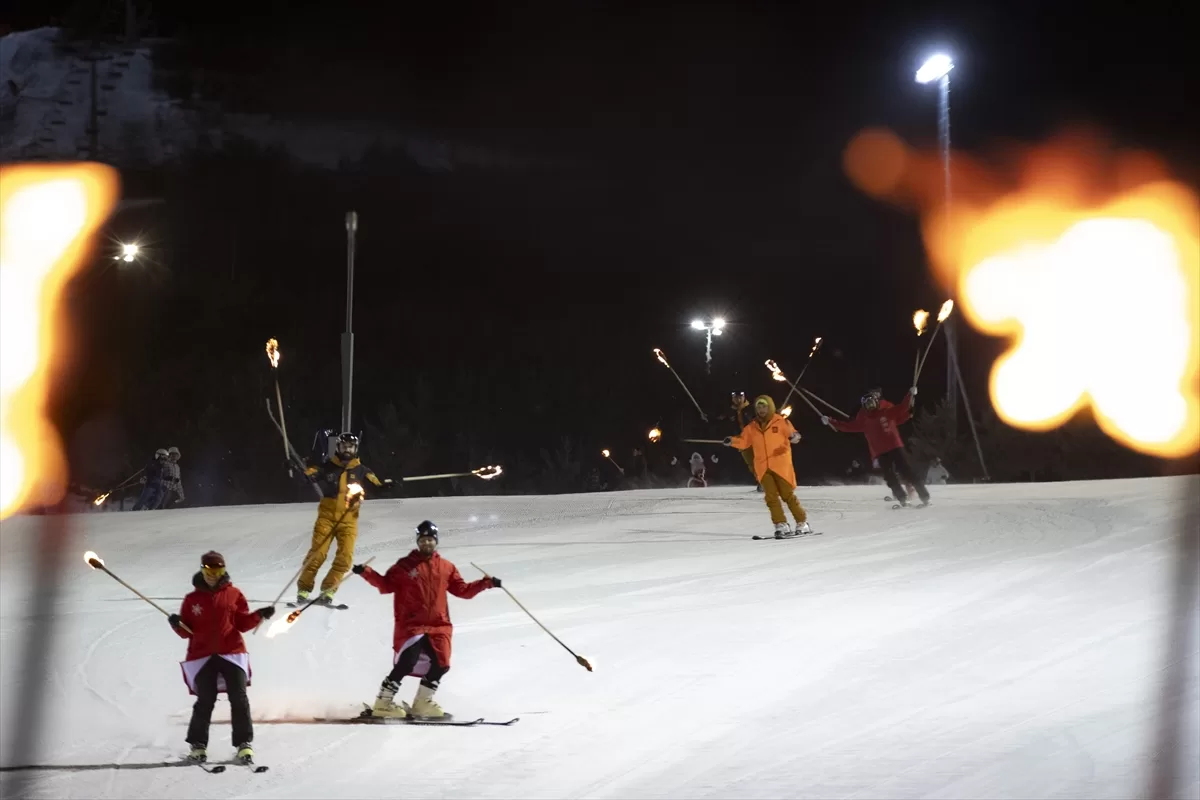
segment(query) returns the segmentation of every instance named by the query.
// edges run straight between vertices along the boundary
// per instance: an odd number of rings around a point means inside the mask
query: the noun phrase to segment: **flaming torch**
[[[648,438],[651,443],[656,443],[660,441],[662,436],[662,432],[660,428],[655,427],[650,430],[648,434]]]
[[[289,465],[289,476],[293,474],[290,466],[292,462],[291,457],[291,450],[286,431],[286,422],[282,402],[280,386],[278,378],[278,367],[280,356],[277,339],[271,338],[266,343],[266,352],[271,366],[274,379],[274,384],[280,418],[280,425],[285,453],[285,459]]]
[[[708,422],[708,418],[699,405],[685,384],[669,363],[661,349],[655,348],[653,351],[659,361],[670,370],[682,387],[697,409],[703,422]]]
[[[31,500],[44,505],[57,503],[66,491],[62,477],[67,474],[60,441],[45,412],[60,323],[58,306],[61,292],[76,270],[93,231],[105,220],[116,199],[118,181],[114,170],[98,164],[0,168],[0,350],[0,518],[6,517]]]
[[[916,330],[918,338],[922,336],[927,326],[929,316],[929,312],[922,309],[918,309],[914,313],[912,318],[914,327]],[[915,357],[913,384],[916,384],[921,362],[921,348],[918,344]]]
[[[932,335],[918,364],[913,383],[915,385],[931,348],[942,326],[942,323],[949,317],[953,310],[954,306],[954,300],[948,299],[943,303],[937,317],[937,322]],[[914,315],[914,324],[916,321],[916,315]]]
[[[780,415],[785,418],[789,418],[793,412],[793,407],[789,405],[784,407],[779,411]]]
[[[483,480],[491,480],[497,477],[503,473],[503,466],[495,465],[482,467],[474,470],[463,472],[404,477],[402,482],[410,482],[473,476],[481,478]]]
[[[116,581],[153,607],[165,616],[169,617],[170,613],[155,603],[139,591],[124,581],[108,569],[103,560],[94,551],[89,551],[84,554],[84,560],[92,569],[101,571],[108,575]],[[189,633],[193,631],[184,623],[180,622],[178,626]]]
[[[609,449],[603,449],[602,452],[603,457],[610,461],[618,470],[624,476],[624,471],[616,461],[611,457],[611,453]]]

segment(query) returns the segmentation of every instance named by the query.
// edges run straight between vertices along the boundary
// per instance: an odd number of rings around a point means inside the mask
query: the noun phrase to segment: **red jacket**
[[[875,459],[882,454],[904,446],[897,426],[911,419],[912,396],[908,393],[899,405],[893,405],[881,399],[879,408],[872,410],[861,408],[853,420],[845,421],[830,419],[830,426],[837,431],[863,433],[867,440],[871,458]]]
[[[249,610],[247,601],[242,592],[231,583],[228,575],[222,576],[216,587],[210,588],[205,582],[201,573],[197,572],[193,578],[194,591],[184,597],[179,614],[181,620],[193,633],[176,628],[178,636],[189,640],[186,660],[190,661],[215,655],[228,655],[247,652],[242,633],[251,630],[261,622],[259,614]]]
[[[368,566],[361,576],[382,594],[394,594],[394,626],[393,649],[398,652],[408,639],[419,634],[427,634],[442,667],[450,667],[450,639],[453,629],[447,605],[447,592],[463,599],[469,599],[494,586],[488,577],[469,583],[465,582],[454,565],[435,552],[428,560],[415,549],[381,575]]]

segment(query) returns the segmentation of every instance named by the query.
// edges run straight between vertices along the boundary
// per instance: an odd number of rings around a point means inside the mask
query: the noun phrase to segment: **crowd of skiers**
[[[181,454],[177,447],[159,448],[152,459],[144,469],[140,482],[142,489],[133,510],[151,510],[165,508],[181,503],[186,499],[182,483],[179,462]]]

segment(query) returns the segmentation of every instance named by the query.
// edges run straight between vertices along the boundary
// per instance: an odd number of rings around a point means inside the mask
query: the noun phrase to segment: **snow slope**
[[[573,496],[370,501],[363,511],[357,561],[374,554],[383,565],[409,551],[413,524],[428,516],[443,526],[442,550],[470,579],[474,560],[489,569],[598,671],[588,674],[497,590],[450,604],[457,624],[453,665],[438,698],[458,716],[522,717],[513,728],[449,729],[259,724],[255,741],[266,775],[238,769],[209,777],[195,769],[38,771],[33,796],[70,798],[199,797],[288,798],[476,797],[1127,798],[1141,795],[1148,769],[1161,670],[1173,536],[1179,511],[1197,496],[1200,480],[1183,478],[1091,483],[938,488],[931,510],[893,512],[875,487],[800,489],[821,537],[781,542],[748,539],[768,527],[761,498],[747,489],[638,492]],[[40,764],[148,764],[181,754],[190,703],[176,664],[185,651],[161,615],[74,555],[93,548],[126,581],[175,608],[204,549],[218,548],[253,606],[272,600],[306,551],[314,508],[293,506],[78,515],[53,669],[48,679],[51,714]],[[256,718],[304,718],[369,702],[390,666],[391,601],[352,577],[340,592],[351,611],[310,610],[285,636],[248,636],[255,678],[250,697]],[[30,546],[38,519],[6,520],[0,542],[0,697],[6,755],[29,601]],[[1185,797],[1200,797],[1200,680],[1190,662]],[[214,725],[210,749],[223,758],[230,728]],[[4,794],[12,797],[19,773],[4,772]]]

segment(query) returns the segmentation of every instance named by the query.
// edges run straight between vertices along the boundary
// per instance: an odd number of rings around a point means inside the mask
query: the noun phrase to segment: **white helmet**
[[[176,447],[172,446],[167,451],[169,455],[177,459],[180,458],[180,450]]]
[[[167,449],[163,448],[158,448],[155,453],[155,458],[158,459],[165,458],[169,456]]]

